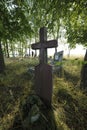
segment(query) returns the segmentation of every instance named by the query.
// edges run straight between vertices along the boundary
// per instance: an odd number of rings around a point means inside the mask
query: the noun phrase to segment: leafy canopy
[[[11,41],[17,39],[15,40],[20,40],[22,36],[23,37],[34,37],[37,33],[39,28],[43,26],[46,26],[48,29],[50,33],[56,33],[57,31],[57,37],[56,35],[57,39],[59,35],[58,34],[60,28],[62,25],[65,30],[66,28],[66,33],[68,41],[68,44],[69,42],[71,46],[73,46],[77,43],[84,44],[82,45],[87,46],[87,37],[86,39],[87,31],[87,1],[85,0],[79,0],[81,1],[73,0],[31,0],[1,0],[0,3],[0,17],[1,15],[0,22],[0,39],[8,39]]]

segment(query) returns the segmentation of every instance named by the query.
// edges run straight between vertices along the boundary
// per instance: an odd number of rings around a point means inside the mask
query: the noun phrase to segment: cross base
[[[40,64],[36,66],[35,69],[35,86],[36,88],[35,89],[36,93],[43,101],[47,106],[51,106],[52,94],[52,85],[53,87],[52,78],[52,67],[50,65],[44,64]]]

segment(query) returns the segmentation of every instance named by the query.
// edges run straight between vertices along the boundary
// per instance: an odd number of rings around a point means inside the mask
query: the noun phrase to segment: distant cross
[[[40,28],[40,33],[39,31],[40,35],[39,33],[40,37],[40,42],[33,44],[32,45],[32,49],[37,50],[35,49],[40,49],[40,64],[47,63],[47,48],[50,48],[57,47],[57,40],[53,40],[47,41],[47,29],[45,27],[41,27],[43,28]]]
[[[47,31],[45,27],[44,27],[40,29],[40,42],[33,44],[32,45],[32,49],[37,50],[35,49],[39,49],[40,51],[40,64],[36,66],[35,67],[35,89],[36,93],[44,102],[47,106],[51,106],[52,94],[53,83],[52,80],[52,66],[48,65],[47,62],[47,48],[50,48],[57,47],[57,40],[53,40],[47,41]]]

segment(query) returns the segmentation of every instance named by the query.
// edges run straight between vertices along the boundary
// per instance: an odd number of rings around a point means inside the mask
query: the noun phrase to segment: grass
[[[44,130],[86,130],[87,128],[87,119],[86,121],[87,115],[87,92],[79,88],[80,80],[81,63],[82,59],[67,59],[63,61],[63,65],[62,76],[61,78],[56,74],[53,75],[53,92],[52,105],[52,109],[48,109],[44,107],[44,106],[40,108],[41,117],[37,123],[31,124],[28,123],[28,129],[31,130],[39,130],[37,129]],[[0,130],[24,130],[22,126],[23,124],[22,120],[23,122],[22,112],[20,108],[20,104],[25,101],[26,98],[30,95],[34,94],[34,87],[33,89],[34,83],[34,75],[29,70],[29,68],[37,64],[39,60],[29,59],[25,58],[27,59],[20,60],[16,59],[6,59],[6,69],[4,74],[0,74]],[[13,125],[16,120],[16,122],[13,128]]]

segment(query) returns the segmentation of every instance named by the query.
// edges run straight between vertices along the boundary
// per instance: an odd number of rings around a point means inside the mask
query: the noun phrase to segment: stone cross
[[[40,49],[40,64],[47,63],[47,48],[50,48],[57,47],[57,40],[53,40],[47,41],[47,30],[44,26],[43,28],[40,28],[40,42],[33,44],[32,45],[32,49],[36,49],[34,50],[39,49]]]
[[[40,64],[35,67],[35,89],[36,93],[44,102],[47,106],[51,106],[52,92],[53,85],[52,80],[52,68],[51,66],[47,64],[47,48],[50,48],[57,47],[57,40],[53,40],[47,41],[47,31],[45,27],[41,28],[40,29],[40,42],[33,44],[32,45],[32,49],[37,50],[35,49],[39,49],[40,51]]]

